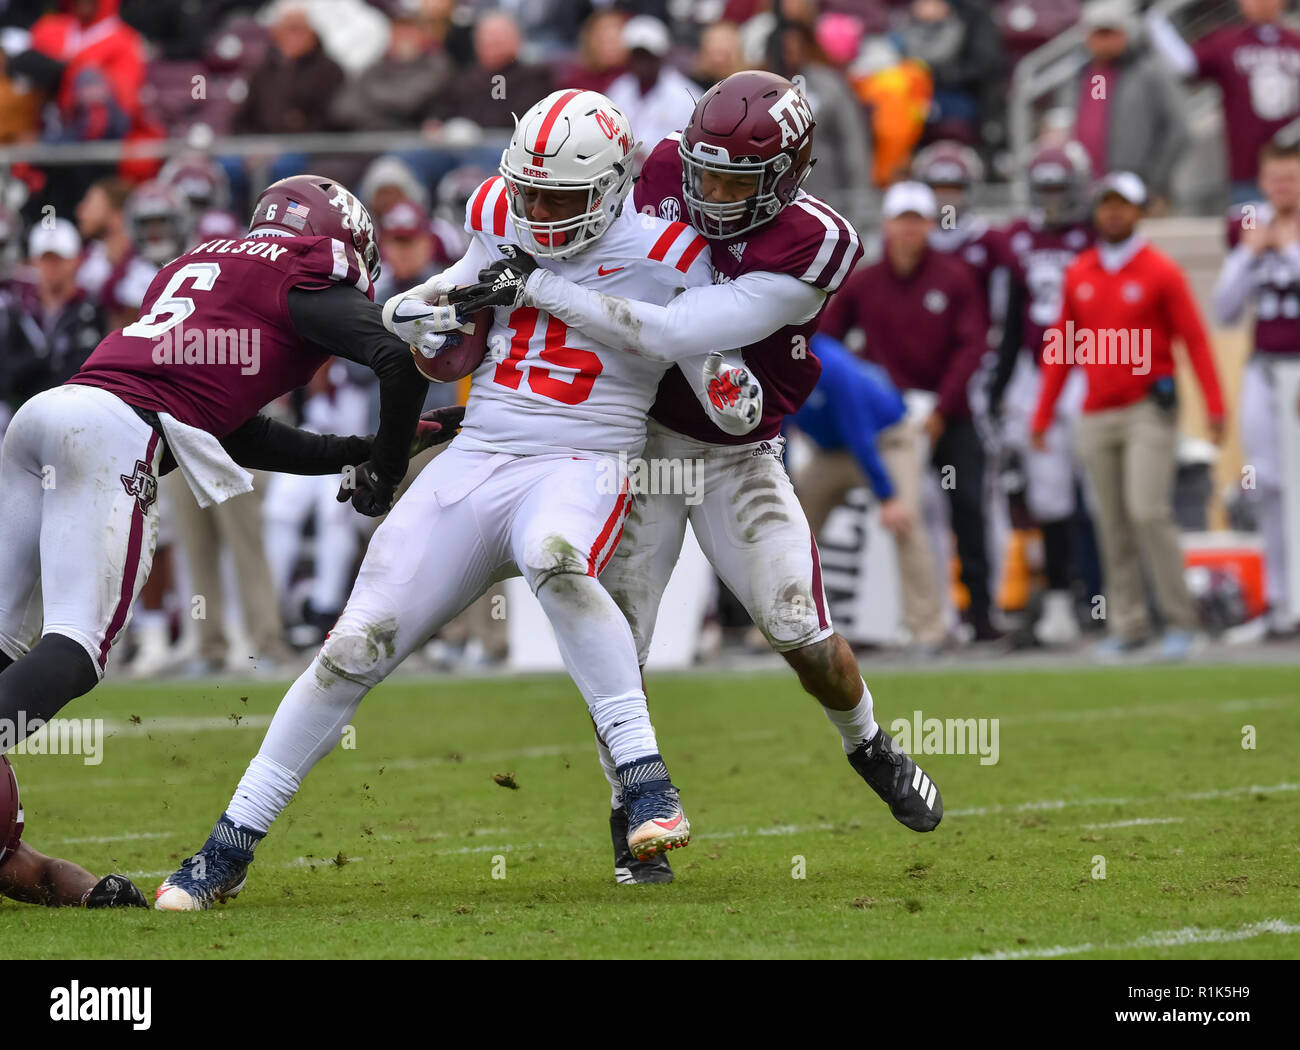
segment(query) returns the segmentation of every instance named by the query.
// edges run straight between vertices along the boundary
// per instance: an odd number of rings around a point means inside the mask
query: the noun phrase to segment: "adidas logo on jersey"
[[[772,445],[770,441],[763,441],[750,453],[751,458],[761,456],[767,455],[780,456],[779,450]]]
[[[747,245],[747,241],[740,241],[729,246],[729,250],[739,262],[742,258],[743,254]]]

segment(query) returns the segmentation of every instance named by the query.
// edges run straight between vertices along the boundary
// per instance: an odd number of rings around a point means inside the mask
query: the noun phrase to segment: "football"
[[[488,333],[492,325],[493,311],[489,308],[477,312],[472,318],[451,335],[459,337],[459,342],[449,344],[432,357],[428,357],[416,346],[412,345],[411,350],[417,369],[429,382],[442,383],[453,382],[472,374],[482,362],[486,353]],[[448,306],[445,296],[440,298],[439,306]]]

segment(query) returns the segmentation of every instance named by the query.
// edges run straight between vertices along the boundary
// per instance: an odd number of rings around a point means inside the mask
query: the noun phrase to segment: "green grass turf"
[[[900,827],[845,763],[837,738],[815,704],[784,674],[651,676],[652,710],[665,754],[695,830],[692,845],[671,855],[679,878],[671,886],[623,887],[613,885],[604,781],[597,767],[585,710],[573,687],[562,677],[391,683],[374,690],[357,715],[355,750],[337,750],[321,764],[260,848],[246,891],[236,902],[196,915],[49,910],[0,901],[0,941],[7,957],[86,958],[957,957],[983,953],[1049,954],[1054,946],[1093,948],[1067,957],[1300,957],[1300,932],[1241,936],[1268,919],[1300,929],[1300,672],[1293,667],[869,675],[879,716],[1000,718],[999,763],[958,755],[923,759],[942,787],[948,815],[936,833],[922,836]],[[95,768],[74,757],[17,757],[31,844],[96,870],[132,872],[150,899],[159,880],[202,842],[256,748],[283,686],[217,683],[108,685],[63,712],[67,717],[102,717],[119,726]],[[215,729],[167,726],[166,719],[211,719]],[[513,773],[519,790],[499,787],[492,775]],[[1246,724],[1256,727],[1256,749],[1241,747]],[[1092,878],[1095,856],[1105,857],[1105,880]],[[791,877],[800,856],[807,878]]]

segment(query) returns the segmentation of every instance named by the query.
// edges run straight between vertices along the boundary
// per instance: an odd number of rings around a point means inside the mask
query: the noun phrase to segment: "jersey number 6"
[[[567,381],[552,375],[551,370],[532,363],[527,368],[528,388],[534,393],[567,405],[577,405],[588,399],[597,376],[603,371],[603,365],[598,355],[591,351],[562,345],[567,333],[567,326],[556,317],[547,315],[544,348],[536,355],[540,361],[575,372]],[[515,333],[510,345],[510,355],[498,364],[494,376],[494,382],[516,391],[525,377],[519,366],[529,354],[541,312],[534,307],[520,307],[511,314],[508,323]]]

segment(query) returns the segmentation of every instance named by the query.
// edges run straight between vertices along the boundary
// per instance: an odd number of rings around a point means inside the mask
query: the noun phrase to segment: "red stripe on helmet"
[[[554,104],[544,119],[538,134],[533,150],[535,164],[542,164],[549,135],[564,106],[578,95],[582,93],[581,89],[573,89],[564,93]]]

